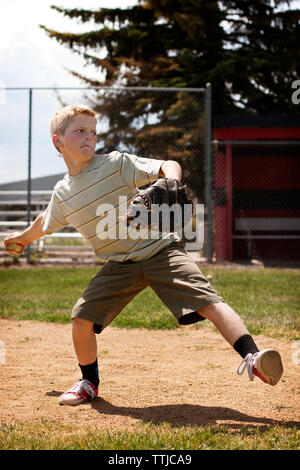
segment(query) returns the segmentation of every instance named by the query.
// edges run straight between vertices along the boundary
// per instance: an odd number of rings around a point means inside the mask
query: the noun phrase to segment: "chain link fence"
[[[183,169],[183,180],[192,188],[196,203],[204,205],[204,245],[196,254],[198,259],[213,261],[252,259],[261,260],[300,259],[299,245],[300,233],[300,196],[299,192],[300,170],[300,140],[212,140],[211,91],[209,83],[205,89],[130,88],[43,88],[1,89],[0,112],[1,135],[0,146],[0,240],[13,231],[22,230],[32,222],[37,215],[47,207],[55,183],[64,176],[66,169],[63,159],[58,155],[50,139],[49,122],[54,112],[62,106],[75,103],[81,103],[91,107],[99,114],[97,129],[98,134],[97,153],[107,153],[115,150],[132,153],[144,157],[178,161]],[[95,262],[96,258],[81,236],[69,226],[59,232],[31,245],[27,252],[27,261],[49,262],[51,258],[65,262]]]
[[[2,97],[0,110],[1,136],[0,152],[1,164],[0,189],[0,225],[1,239],[13,231],[22,230],[34,220],[37,214],[46,208],[54,185],[67,172],[62,158],[58,155],[50,139],[49,122],[55,111],[65,105],[80,103],[92,107],[99,115],[97,126],[98,139],[96,153],[108,153],[115,150],[131,153],[144,157],[178,161],[183,169],[183,179],[192,189],[196,203],[203,204],[211,193],[209,187],[211,180],[208,176],[210,172],[211,110],[210,85],[205,89],[127,88],[40,88],[20,89],[6,88]],[[75,234],[71,227],[66,227],[60,233],[47,237],[38,244],[34,243],[27,250],[27,262],[37,259],[46,262],[59,250],[59,258],[66,262],[76,246],[76,253],[71,255],[72,261],[95,260],[92,255],[87,255],[88,248],[82,239]],[[205,237],[205,243],[199,255],[208,257],[210,238]]]
[[[217,261],[226,260],[256,260],[263,261],[300,260],[300,141],[276,140],[254,140],[252,141],[213,141],[213,198],[214,256]]]

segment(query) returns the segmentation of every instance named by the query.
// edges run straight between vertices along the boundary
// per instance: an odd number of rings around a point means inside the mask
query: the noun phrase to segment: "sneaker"
[[[77,405],[90,400],[94,399],[97,395],[98,391],[93,384],[89,381],[85,379],[80,379],[67,391],[62,394],[59,398],[59,405]]]
[[[254,354],[250,353],[243,359],[239,366],[237,370],[237,375],[242,375],[247,368],[250,380],[253,381],[255,375],[260,378],[263,382],[267,383],[273,386],[278,383],[283,373],[283,368],[281,359],[280,355],[276,350],[270,349],[265,349],[261,351]],[[243,363],[244,367],[240,370]]]

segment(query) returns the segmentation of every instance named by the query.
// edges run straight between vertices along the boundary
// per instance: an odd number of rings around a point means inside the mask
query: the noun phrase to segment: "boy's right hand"
[[[15,255],[15,254],[19,255],[23,254],[27,244],[25,241],[23,235],[22,237],[22,232],[14,232],[14,233],[8,236],[4,241],[4,245],[5,249],[8,254]]]

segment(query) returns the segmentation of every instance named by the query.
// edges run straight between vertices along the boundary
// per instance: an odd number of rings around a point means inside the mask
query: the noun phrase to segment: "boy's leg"
[[[265,382],[271,385],[276,385],[282,376],[283,370],[280,354],[276,351],[272,349],[266,349],[259,351],[252,337],[246,328],[242,320],[230,306],[222,302],[210,304],[197,312],[203,317],[211,321],[216,327],[225,339],[241,356],[243,360],[238,369],[239,376],[247,369],[250,378],[252,381],[255,375]],[[243,366],[242,370],[239,369]]]
[[[97,343],[93,323],[87,320],[79,318],[73,318],[72,323],[72,335],[74,348],[82,374],[82,379],[78,380],[69,390],[61,395],[59,401],[60,404],[76,405],[84,402],[89,399],[95,398],[98,392],[99,378],[97,356]]]
[[[237,372],[242,373],[247,367],[251,381],[254,374],[273,386],[279,381],[283,371],[279,352],[270,349],[259,351],[252,337],[239,316],[224,300],[214,289],[202,273],[199,267],[182,246],[174,244],[148,260],[144,264],[144,272],[152,288],[173,314],[179,323],[185,325],[197,322],[206,318],[213,322],[226,341],[238,352],[243,359],[243,370],[240,372],[241,364]]]
[[[82,379],[77,382],[68,391],[61,395],[58,403],[63,404],[77,405],[84,402],[88,399],[94,398],[97,394],[99,379],[97,357],[97,343],[95,334],[100,332],[113,321],[113,320],[132,299],[146,287],[147,283],[140,278],[140,269],[134,264],[125,264],[113,262],[106,263],[88,285],[82,296],[77,302],[73,308],[72,315],[72,335],[74,348],[82,374]]]
[[[83,366],[94,363],[97,357],[97,344],[96,337],[93,326],[93,322],[83,319],[77,317],[72,319],[72,333],[73,343],[75,351],[79,364]]]
[[[245,335],[250,335],[244,324],[242,320],[238,315],[229,305],[224,302],[216,302],[208,305],[202,309],[198,311],[199,314],[213,323],[224,338],[232,347],[239,338]]]

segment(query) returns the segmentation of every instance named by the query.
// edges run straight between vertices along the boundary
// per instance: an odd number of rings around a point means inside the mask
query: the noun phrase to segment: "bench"
[[[246,234],[234,234],[232,238],[236,239],[300,239],[300,235],[293,232],[300,232],[300,218],[251,218],[245,217],[247,218],[235,218],[234,223],[234,229],[238,232],[246,232]],[[269,234],[251,233],[254,232],[276,232],[291,232],[287,234]]]

